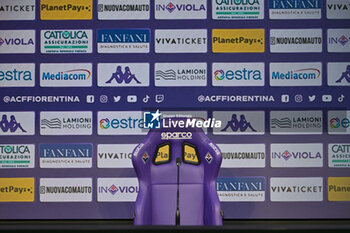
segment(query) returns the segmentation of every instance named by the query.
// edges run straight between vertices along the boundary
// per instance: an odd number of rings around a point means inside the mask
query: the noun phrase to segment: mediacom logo
[[[265,144],[218,144],[222,154],[222,163],[221,168],[264,168],[265,166],[266,153]]]
[[[322,143],[310,143],[308,144],[304,143],[296,144],[292,144],[286,143],[288,144],[271,144],[271,167],[323,167],[323,147]]]
[[[0,54],[30,54],[35,53],[35,30],[0,30]]]
[[[219,177],[216,182],[218,197],[221,202],[265,202],[265,194],[266,184],[265,177],[235,177],[229,178],[223,177]]]
[[[92,178],[40,178],[40,202],[92,202]]]
[[[271,53],[318,53],[322,52],[322,29],[270,29],[270,49]]]
[[[33,144],[0,144],[0,169],[3,168],[34,168],[35,152],[35,145]]]
[[[173,1],[165,0],[155,0],[155,18],[158,19],[207,19],[207,0],[171,0]]]
[[[265,49],[265,29],[212,29],[212,49],[213,53],[264,53]]]
[[[329,167],[336,168],[350,168],[350,144],[339,143],[337,144],[328,144],[328,163]]]
[[[0,202],[34,202],[34,192],[35,194],[34,178],[0,178]]]
[[[306,62],[304,63],[270,63],[270,86],[322,86],[322,62],[314,63],[310,63]]]
[[[40,66],[40,86],[43,87],[92,87],[92,63],[41,63]]]
[[[330,19],[350,19],[350,0],[327,0],[327,18]]]
[[[92,53],[92,30],[81,30],[41,30],[41,53],[45,54],[48,53],[52,54],[61,53]]]
[[[264,73],[265,73],[264,67],[265,67],[264,63],[212,63],[212,70],[213,74],[212,83],[213,86],[265,86],[265,77]]]
[[[150,49],[150,29],[108,29],[104,30],[97,30],[98,53],[149,53]]]
[[[27,1],[19,0],[8,0],[6,1],[4,0],[0,2],[0,20],[8,21],[9,20],[35,20],[35,0],[25,0]]]
[[[264,19],[264,0],[212,0],[212,18],[220,20],[239,20],[246,19],[244,20],[255,19]]]
[[[139,191],[138,180],[137,178],[97,178],[97,191],[98,189],[97,198],[97,202],[135,202]]]
[[[350,177],[328,177],[328,201],[350,201]]]
[[[321,19],[321,15],[322,1],[320,0],[269,0],[269,11],[270,19]]]
[[[40,14],[41,20],[91,20],[93,15],[93,0],[83,0],[85,1],[77,0],[62,0],[58,1],[54,0],[40,0]]]
[[[132,162],[131,160],[132,156],[132,152],[137,145],[135,144],[99,144],[97,147],[97,167],[100,168],[133,168]]]
[[[136,1],[132,0],[98,0],[98,19],[101,20],[148,20],[150,17],[150,0],[140,0]]]
[[[92,168],[92,144],[40,144],[40,148],[39,152],[40,156],[40,167],[43,168]]]
[[[142,113],[141,111],[110,111],[112,112],[106,111],[98,111],[98,120],[97,125],[98,131],[98,135],[146,135],[149,130],[143,129],[144,123]]]
[[[33,63],[14,63],[10,64],[0,63],[0,87],[34,87],[35,85],[35,64]]]
[[[297,177],[299,178],[291,177],[284,177],[282,178],[270,178],[270,201],[273,202],[318,202],[323,201],[323,177]]]

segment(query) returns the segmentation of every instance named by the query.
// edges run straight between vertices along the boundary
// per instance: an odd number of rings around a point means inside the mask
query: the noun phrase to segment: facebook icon
[[[161,114],[158,109],[156,112],[144,112],[144,128],[147,129],[159,129],[161,125],[161,117],[160,119]]]

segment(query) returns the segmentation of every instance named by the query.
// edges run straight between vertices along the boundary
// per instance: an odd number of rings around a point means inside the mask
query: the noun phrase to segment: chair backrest
[[[221,153],[217,146],[206,136],[202,129],[194,128],[169,128],[165,129],[154,129],[150,130],[144,141],[134,149],[132,160],[139,182],[139,191],[135,206],[135,214],[134,225],[175,225],[177,203],[177,199],[179,199],[180,221],[180,225],[222,225],[222,221],[220,204],[216,190],[216,181],[222,158]],[[179,198],[177,196],[177,182],[178,168],[176,164],[177,157],[181,159],[181,164],[179,168]]]

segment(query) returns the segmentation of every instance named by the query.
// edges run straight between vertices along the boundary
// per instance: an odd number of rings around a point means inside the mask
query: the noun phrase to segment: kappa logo
[[[234,132],[240,131],[243,132],[247,131],[249,129],[254,132],[257,132],[252,126],[250,122],[247,121],[245,115],[243,114],[240,115],[240,120],[237,119],[237,114],[232,114],[232,116],[231,120],[227,122],[227,125],[220,131],[227,131],[228,127],[229,128]]]
[[[10,120],[8,120],[8,116],[5,114],[3,114],[0,123],[0,127],[2,131],[6,133],[8,131],[12,133],[17,131],[28,132],[22,127],[21,123],[18,123],[15,116],[13,115],[10,116]]]
[[[345,79],[346,82],[350,83],[350,65],[348,65],[345,72],[343,72],[341,76],[336,82],[336,83],[340,83]]]
[[[128,84],[134,80],[136,83],[141,84],[141,82],[136,78],[135,74],[132,74],[129,67],[127,65],[125,68],[125,72],[122,71],[122,67],[120,66],[118,66],[115,73],[113,73],[111,77],[107,82],[106,80],[106,84],[112,83],[113,79],[114,80],[119,84],[124,83]]]

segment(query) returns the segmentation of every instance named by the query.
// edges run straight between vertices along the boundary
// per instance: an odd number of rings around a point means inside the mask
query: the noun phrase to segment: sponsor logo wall
[[[209,144],[217,152],[206,155],[208,164],[221,150],[223,159],[216,185],[221,205],[227,219],[311,219],[349,218],[350,190],[349,170],[350,166],[349,116],[350,50],[350,0],[344,0],[115,0],[1,0],[0,5],[0,157],[0,202],[7,202],[0,206],[0,219],[132,219],[133,208],[139,189],[138,183],[131,159],[132,153],[148,132],[148,128],[157,128],[165,117],[194,117],[198,123],[213,123],[214,128],[203,126],[203,130],[217,146]],[[178,132],[164,131],[160,136],[161,143],[171,140],[192,140],[197,135],[184,131]],[[150,163],[151,153],[145,153],[142,158],[145,164]],[[30,203],[17,203],[15,210],[11,202],[34,202]],[[136,154],[145,145],[141,144],[135,150]],[[237,212],[236,204],[245,211]],[[288,210],[281,213],[280,208]]]

